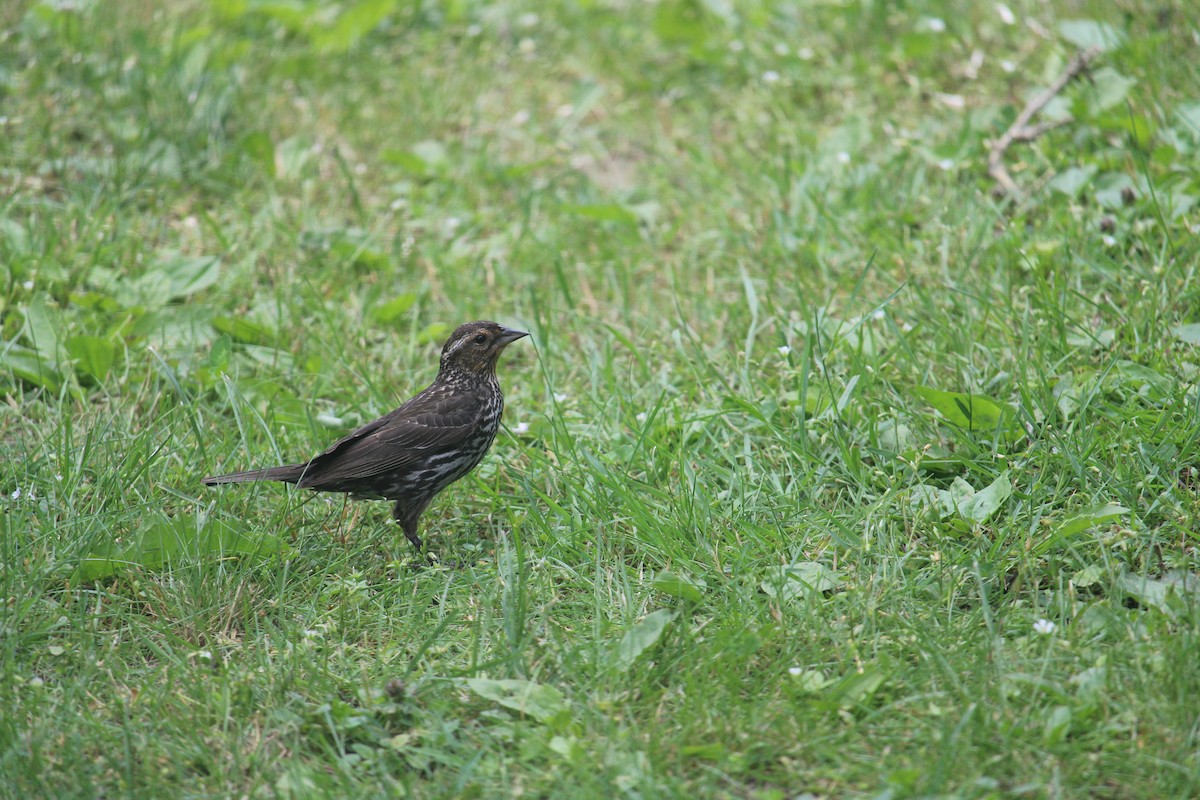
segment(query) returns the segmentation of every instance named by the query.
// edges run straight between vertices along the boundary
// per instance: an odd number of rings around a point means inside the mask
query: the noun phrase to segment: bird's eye
[[[484,344],[487,342],[487,338],[486,334],[481,333],[476,335],[473,339],[474,343],[479,344]]]

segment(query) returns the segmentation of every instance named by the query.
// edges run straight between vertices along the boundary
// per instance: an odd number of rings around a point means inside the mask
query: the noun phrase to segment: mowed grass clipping
[[[0,792],[9,797],[735,797],[1185,798],[1200,795],[1200,461],[1198,457],[1200,112],[1199,11],[1189,2],[631,2],[20,2],[0,8],[0,715]],[[422,520],[434,564],[415,556],[382,505],[261,484],[206,490],[203,475],[302,460],[421,389],[435,377],[439,344],[457,323],[482,317],[533,332],[501,358],[507,424],[481,468],[440,496]],[[992,144],[1081,49],[1099,54],[1034,120],[1053,124],[1002,154],[1021,195],[1002,195],[987,169]]]

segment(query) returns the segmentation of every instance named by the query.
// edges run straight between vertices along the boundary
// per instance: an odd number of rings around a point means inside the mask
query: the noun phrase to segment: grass
[[[1197,550],[1197,222],[1200,74],[1193,56],[1200,15],[1186,2],[788,3],[143,3],[19,3],[0,9],[0,279],[0,670],[0,790],[5,796],[832,797],[1193,797],[1200,793],[1200,580]],[[267,486],[204,490],[200,476],[305,457],[426,385],[448,328],[481,317],[532,330],[501,362],[507,425],[481,469],[446,492],[424,517],[424,537],[448,565],[420,568],[383,506]],[[989,144],[1080,47],[1099,41],[1108,49],[1050,112],[1073,120],[1007,155],[1024,200],[999,199],[985,170]]]

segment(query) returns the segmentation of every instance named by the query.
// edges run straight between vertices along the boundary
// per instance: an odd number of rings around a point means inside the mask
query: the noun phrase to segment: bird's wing
[[[436,391],[431,387],[392,412],[367,424],[339,440],[309,462],[298,485],[309,489],[350,481],[361,480],[406,470],[437,453],[455,448],[473,434],[484,411],[484,401],[469,393]]]

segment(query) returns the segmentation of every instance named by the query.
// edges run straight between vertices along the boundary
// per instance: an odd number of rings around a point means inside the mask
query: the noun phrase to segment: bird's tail
[[[205,477],[202,482],[210,486],[223,484],[273,480],[294,483],[299,480],[307,466],[306,464],[298,464],[244,471],[224,475]]]

